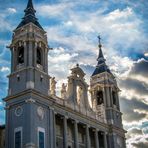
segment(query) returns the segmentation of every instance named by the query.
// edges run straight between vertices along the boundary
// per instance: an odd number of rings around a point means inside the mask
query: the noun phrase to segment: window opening
[[[103,102],[103,92],[101,91],[97,91],[96,97],[97,99],[97,105],[101,105]]]
[[[18,48],[18,64],[23,64],[24,62],[24,47],[22,46]]]

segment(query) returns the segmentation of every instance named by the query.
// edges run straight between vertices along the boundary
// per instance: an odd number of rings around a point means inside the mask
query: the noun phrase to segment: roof
[[[35,15],[36,11],[33,6],[33,4],[32,0],[28,0],[28,3],[26,9],[24,10],[25,14],[23,18],[22,19],[22,20],[16,29],[17,29],[24,26],[25,25],[31,22],[32,23],[36,25],[38,27],[43,30],[43,29],[39,22],[38,21],[38,20]]]
[[[102,46],[100,42],[100,38],[101,39],[99,36],[99,46],[98,44],[99,50],[99,54],[97,60],[98,62],[96,67],[92,75],[93,76],[104,72],[108,72],[108,73],[112,74],[105,62],[106,61],[103,54],[102,50]]]
[[[96,68],[92,75],[92,76],[105,72],[107,72],[111,74],[111,72],[108,68],[106,64],[102,64],[101,66],[96,66]]]

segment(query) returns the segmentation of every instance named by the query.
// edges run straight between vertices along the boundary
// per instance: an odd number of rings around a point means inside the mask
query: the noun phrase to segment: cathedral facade
[[[125,132],[122,123],[122,114],[120,110],[118,93],[119,91],[115,78],[107,66],[103,54],[99,37],[99,53],[95,70],[90,78],[90,85],[87,84],[85,80],[85,74],[78,64],[71,69],[71,73],[68,77],[68,83],[61,86],[61,97],[56,96],[56,82],[54,76],[52,79],[48,74],[48,55],[48,50],[50,55],[50,49],[48,45],[46,33],[38,21],[35,15],[35,10],[33,6],[32,0],[29,0],[25,10],[25,14],[21,22],[14,31],[12,41],[9,47],[11,52],[11,73],[9,76],[9,84],[8,95],[4,100],[6,103],[6,132],[5,130],[6,138],[6,148],[125,148]],[[90,94],[91,101],[88,99],[88,90]]]

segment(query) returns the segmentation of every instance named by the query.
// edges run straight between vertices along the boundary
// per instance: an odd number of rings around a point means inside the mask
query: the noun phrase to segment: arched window
[[[116,95],[115,91],[112,92],[113,104],[116,105]]]
[[[97,105],[101,105],[103,102],[103,92],[101,91],[97,91],[96,96],[97,101]]]
[[[18,48],[18,59],[17,57],[18,64],[23,64],[24,62],[24,47],[22,46]]]
[[[41,66],[42,60],[42,56],[41,49],[39,48],[37,48],[37,64],[40,64]]]

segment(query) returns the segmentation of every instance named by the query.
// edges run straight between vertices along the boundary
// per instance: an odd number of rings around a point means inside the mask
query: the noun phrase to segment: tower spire
[[[97,60],[98,62],[99,60],[100,59],[104,59],[104,58],[102,50],[101,38],[99,34],[98,39],[99,45],[98,43],[99,50],[99,54]]]
[[[38,20],[35,15],[36,11],[34,8],[32,0],[28,0],[28,3],[26,9],[24,10],[25,14],[23,18],[22,19],[21,23],[18,25],[17,29],[29,23],[33,23],[34,24],[38,27],[43,30],[42,26],[39,24]]]
[[[92,76],[105,72],[111,73],[107,66],[105,62],[106,61],[103,54],[102,49],[101,38],[99,34],[98,39],[99,45],[98,43],[99,50],[99,54],[97,60],[98,62],[95,70],[93,74],[92,75]]]
[[[32,0],[28,0],[27,8],[33,8],[33,5]]]
[[[28,3],[26,9],[24,10],[25,14],[25,16],[30,15],[34,16],[35,18],[35,12],[36,12],[33,6],[33,4],[32,0],[28,0]]]

